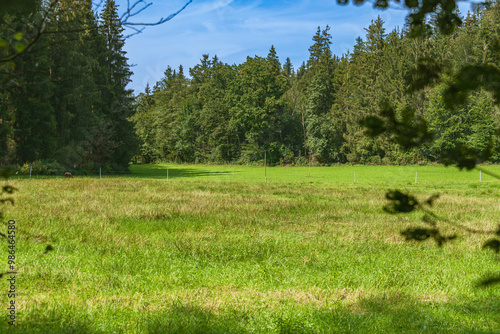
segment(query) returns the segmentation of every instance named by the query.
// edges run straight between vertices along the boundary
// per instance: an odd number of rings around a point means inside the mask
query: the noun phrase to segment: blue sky
[[[397,27],[402,28],[407,11],[401,8],[395,8],[383,11],[374,9],[371,3],[360,6],[351,5],[343,6],[337,5],[336,0],[194,0],[185,10],[173,19],[159,26],[147,27],[143,33],[130,37],[127,41],[125,47],[133,71],[132,82],[129,86],[137,94],[143,91],[147,82],[152,86],[163,77],[163,73],[168,65],[176,69],[181,63],[186,71],[198,63],[203,54],[217,55],[221,61],[231,64],[239,64],[245,61],[247,56],[266,56],[272,44],[274,45],[282,64],[288,56],[296,69],[309,58],[308,49],[312,44],[312,38],[319,25],[323,28],[329,25],[332,38],[332,53],[339,55],[353,49],[356,37],[366,35],[364,30],[379,14],[385,22],[387,33]],[[154,22],[180,9],[187,2],[183,0],[149,0],[154,4],[131,21],[138,22]],[[116,0],[121,12],[127,7],[127,0]]]

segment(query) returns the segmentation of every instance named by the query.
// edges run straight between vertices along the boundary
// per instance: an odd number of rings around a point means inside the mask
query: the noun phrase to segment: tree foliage
[[[427,32],[423,38],[413,38],[411,20],[404,29],[387,32],[381,18],[374,19],[365,30],[366,35],[358,38],[353,52],[338,57],[332,54],[330,47],[335,42],[328,27],[318,27],[313,37],[307,62],[295,70],[289,59],[282,65],[275,49],[272,45],[266,58],[255,56],[238,65],[223,64],[215,57],[203,56],[199,64],[189,70],[190,77],[179,76],[180,71],[169,68],[153,90],[140,94],[135,103],[139,111],[133,118],[136,132],[140,138],[142,150],[136,159],[140,161],[232,162],[259,163],[263,158],[263,151],[268,150],[271,163],[304,163],[311,153],[314,161],[324,164],[351,163],[400,164],[434,162],[452,163],[452,155],[467,148],[467,158],[462,159],[462,166],[469,167],[473,156],[481,157],[482,161],[498,161],[497,130],[500,116],[493,86],[494,78],[479,76],[475,82],[492,82],[472,91],[464,101],[451,109],[448,101],[458,94],[465,94],[461,76],[465,68],[473,68],[478,61],[488,65],[488,71],[494,76],[492,68],[498,65],[491,33],[499,25],[494,14],[499,8],[497,3],[468,14],[464,26],[456,27],[452,35],[441,35],[437,16],[428,16],[424,22]]]
[[[89,168],[110,165],[122,168],[127,166],[134,148],[132,125],[127,119],[133,111],[131,92],[126,89],[131,73],[123,47],[123,29],[114,1],[108,0],[99,16],[94,12],[90,1],[66,0],[62,1],[37,2],[35,8],[22,8],[4,12],[0,24],[5,35],[0,37],[8,41],[8,34],[17,31],[25,48],[15,48],[15,44],[0,48],[0,58],[4,60],[0,65],[3,70],[0,76],[2,106],[0,108],[0,130],[2,134],[0,145],[1,164],[6,165],[44,160],[55,160],[70,168]],[[35,39],[36,43],[26,49]]]

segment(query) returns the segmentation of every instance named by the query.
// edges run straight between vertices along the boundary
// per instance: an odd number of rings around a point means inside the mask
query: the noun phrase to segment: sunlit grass
[[[395,187],[409,191],[423,199],[437,192],[442,194],[433,209],[438,214],[471,227],[485,229],[495,228],[500,220],[499,194],[500,182],[467,172],[441,167],[351,167],[313,168],[308,178],[308,167],[268,168],[268,184],[263,183],[263,168],[234,166],[132,165],[133,174],[123,177],[86,178],[16,179],[10,182],[18,188],[15,207],[8,210],[8,218],[18,221],[19,231],[17,255],[21,264],[18,280],[18,332],[83,333],[135,332],[142,333],[317,333],[346,332],[491,333],[500,331],[500,288],[478,289],[474,284],[483,274],[500,271],[500,266],[493,253],[480,249],[487,236],[462,234],[461,238],[441,248],[430,242],[419,244],[405,242],[398,232],[404,228],[421,224],[422,213],[394,217],[382,211],[385,191]],[[43,255],[46,244],[53,244],[55,251]],[[345,179],[356,170],[356,182]],[[0,322],[0,332],[8,325]],[[8,302],[4,293],[2,307]],[[457,233],[451,226],[447,232]]]
[[[347,166],[325,167],[276,167],[225,165],[221,166],[213,165],[185,165],[157,164],[155,165],[134,165],[130,167],[133,172],[132,177],[163,179],[176,180],[208,180],[215,181],[264,182],[266,175],[268,183],[293,183],[300,182],[351,184],[373,184],[400,185],[405,183],[409,185],[422,184],[451,184],[455,187],[459,183],[483,182],[496,181],[494,177],[484,173],[480,174],[479,170],[465,171],[460,172],[457,168],[445,168],[441,166]],[[500,175],[500,166],[483,166],[482,169]]]

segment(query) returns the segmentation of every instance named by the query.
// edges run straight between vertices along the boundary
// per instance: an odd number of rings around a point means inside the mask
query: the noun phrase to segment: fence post
[[[29,176],[31,179],[32,171],[32,166],[30,166],[30,176]]]
[[[311,169],[311,163],[312,155],[310,152],[309,163],[309,168],[308,177],[312,176],[310,175]]]
[[[265,183],[267,183],[267,151],[263,151],[265,152]]]

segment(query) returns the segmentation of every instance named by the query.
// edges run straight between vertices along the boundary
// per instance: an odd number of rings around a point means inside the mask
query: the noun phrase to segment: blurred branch
[[[409,35],[412,37],[422,36],[428,33],[426,20],[428,15],[434,13],[438,29],[442,33],[448,35],[453,34],[458,26],[462,26],[462,21],[457,11],[457,1],[453,0],[392,0],[351,0],[356,5],[361,5],[367,2],[373,3],[373,7],[380,9],[387,9],[392,4],[396,4],[399,10],[402,7],[409,11],[408,17]],[[337,0],[337,4],[345,5],[349,4],[349,0]]]
[[[6,56],[0,59],[0,63],[10,62],[12,61],[30,49],[40,38],[44,32],[45,28],[45,24],[49,18],[50,14],[55,8],[59,0],[53,0],[49,5],[46,10],[43,11],[40,22],[36,25],[35,29],[36,33],[35,34],[22,49],[17,49],[16,52]]]

